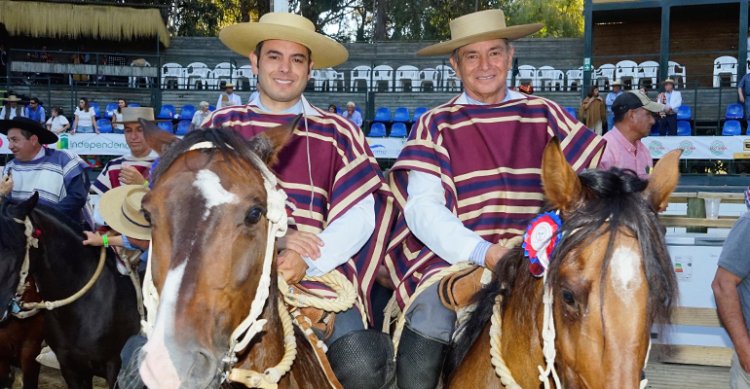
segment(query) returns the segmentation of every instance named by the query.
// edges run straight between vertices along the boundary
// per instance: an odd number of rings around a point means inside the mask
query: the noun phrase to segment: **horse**
[[[678,183],[679,151],[669,153],[657,163],[648,182],[638,179],[633,172],[617,169],[584,171],[578,176],[566,161],[555,139],[545,148],[542,165],[542,183],[548,209],[558,211],[563,225],[544,277],[535,277],[530,271],[540,274],[538,264],[531,264],[523,249],[512,250],[494,267],[494,279],[475,295],[472,302],[476,308],[458,329],[450,346],[443,368],[443,382],[446,388],[506,387],[540,388],[542,379],[550,379],[549,387],[582,388],[606,388],[625,389],[638,388],[650,345],[650,330],[654,324],[661,329],[668,323],[677,298],[677,284],[657,212],[666,208],[668,197]],[[546,294],[549,304],[542,302]]]
[[[108,249],[101,273],[87,292],[71,303],[45,312],[45,339],[59,360],[62,375],[69,388],[92,388],[93,375],[106,377],[110,389],[114,387],[121,362],[119,353],[128,337],[138,332],[140,325],[135,289],[130,278],[117,272],[113,251]],[[28,248],[29,266],[29,275],[33,276],[38,288],[40,297],[46,301],[56,301],[66,299],[80,291],[91,279],[100,264],[101,249],[83,245],[84,234],[81,227],[53,209],[37,206],[38,193],[17,204],[5,201],[0,208],[0,234],[12,239],[0,239],[0,277],[2,288],[0,292],[0,306],[7,310],[19,281],[19,276],[27,248],[27,239],[38,239],[37,247]],[[26,222],[33,231],[33,236],[26,236]]]
[[[289,314],[280,299],[277,283],[275,240],[268,226],[286,219],[283,198],[272,201],[270,196],[279,194],[267,180],[275,180],[265,166],[273,164],[279,150],[287,141],[298,122],[299,117],[292,124],[268,130],[247,142],[229,129],[207,129],[190,132],[181,140],[142,120],[146,141],[162,156],[153,175],[153,189],[143,198],[143,210],[152,227],[151,257],[148,267],[159,299],[155,322],[146,344],[138,355],[140,376],[148,387],[170,388],[215,388],[227,382],[237,382],[236,371],[262,372],[240,383],[254,387],[271,387],[278,378],[278,388],[329,388],[338,386],[327,378],[315,351],[298,328],[281,333]],[[257,314],[244,339],[252,339],[243,352],[234,353],[233,334],[247,316],[249,311]],[[288,373],[267,369],[287,360],[286,348],[290,340],[296,343],[297,356]],[[255,303],[264,289],[268,299]],[[267,384],[264,379],[279,374]]]

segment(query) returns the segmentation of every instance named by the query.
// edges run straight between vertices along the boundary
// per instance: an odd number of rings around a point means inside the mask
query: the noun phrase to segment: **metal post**
[[[748,0],[740,0],[739,24],[738,37],[738,53],[737,57],[738,59],[737,80],[739,80],[745,75],[747,67],[747,44],[748,22]]]
[[[584,7],[584,47],[583,52],[584,56],[583,71],[583,78],[579,88],[580,90],[581,98],[585,97],[587,88],[591,83],[591,74],[593,67],[593,18],[593,4],[592,0],[585,0]]]
[[[661,24],[660,47],[660,56],[659,79],[656,81],[664,81],[668,76],[668,68],[670,44],[670,36],[669,32],[670,28],[670,15],[671,9],[668,1],[664,1],[661,12]]]

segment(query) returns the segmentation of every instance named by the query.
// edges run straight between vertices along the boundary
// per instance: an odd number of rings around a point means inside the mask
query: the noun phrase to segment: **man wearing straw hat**
[[[149,171],[157,155],[147,144],[143,135],[143,130],[138,120],[143,119],[150,121],[155,121],[153,107],[123,107],[122,112],[122,120],[114,124],[124,124],[124,136],[131,153],[111,160],[105,166],[93,184],[93,190],[99,194],[102,194],[121,185],[141,185],[147,182]]]
[[[82,222],[84,218],[83,209],[86,203],[90,184],[85,171],[87,164],[77,156],[66,150],[55,150],[42,146],[57,142],[58,137],[39,123],[27,118],[18,118],[11,120],[0,120],[0,133],[7,135],[10,150],[15,157],[4,167],[2,184],[0,184],[0,197],[7,196],[14,200],[25,200],[32,196],[35,192],[39,192],[39,203],[53,208],[78,222]]]
[[[614,115],[612,111],[612,105],[617,97],[618,97],[623,93],[622,89],[622,85],[620,80],[616,80],[610,84],[612,89],[607,95],[605,100],[605,104],[607,109],[607,131],[611,130],[614,126]]]
[[[508,42],[539,31],[541,24],[506,26],[503,10],[495,9],[469,14],[450,21],[451,39],[422,49],[417,54],[423,56],[449,55],[450,62],[464,86],[464,92],[423,115],[411,133],[390,174],[391,186],[401,211],[389,246],[386,264],[396,288],[395,297],[401,312],[394,337],[398,339],[397,362],[397,382],[400,389],[433,388],[438,384],[441,367],[456,321],[455,309],[466,307],[458,304],[449,309],[438,294],[439,274],[444,276],[459,269],[472,272],[468,278],[476,286],[484,268],[491,269],[509,249],[519,245],[527,222],[539,212],[543,202],[540,171],[543,148],[553,136],[558,138],[566,158],[576,170],[597,166],[604,145],[600,138],[573,119],[557,104],[543,98],[521,94],[506,88],[507,74],[512,66],[514,47]]]
[[[669,78],[663,82],[664,91],[658,95],[657,102],[664,105],[664,110],[659,114],[659,118],[657,122],[660,135],[677,135],[677,110],[682,104],[681,92],[674,90],[675,82],[673,79]]]
[[[4,98],[5,104],[0,110],[0,120],[11,120],[17,117],[24,117],[24,112],[23,107],[18,104],[22,100],[15,95],[11,95],[6,98]]]
[[[292,225],[286,236],[277,242],[281,251],[277,263],[279,273],[290,283],[298,283],[305,276],[315,276],[338,270],[357,287],[358,297],[355,306],[335,315],[331,335],[323,339],[328,346],[327,355],[334,373],[345,388],[385,388],[393,378],[392,351],[390,340],[383,332],[366,329],[366,323],[372,319],[369,294],[383,255],[383,244],[392,219],[392,196],[361,130],[341,116],[327,112],[311,105],[302,94],[313,68],[333,67],[346,61],[348,53],[342,45],[316,32],[312,22],[301,16],[285,13],[267,13],[256,23],[242,23],[224,28],[220,34],[221,41],[237,53],[248,56],[258,79],[258,95],[247,106],[229,107],[215,111],[204,126],[230,127],[248,139],[270,127],[293,121],[299,114],[304,115],[288,143],[279,153],[279,162],[272,168],[280,179],[280,185],[287,193]],[[301,281],[302,286],[328,296],[328,291],[315,282]]]
[[[238,94],[234,93],[234,84],[227,82],[225,85],[225,91],[221,93],[219,97],[216,105],[216,109],[219,109],[223,107],[233,106],[237,106],[242,105],[241,98]]]

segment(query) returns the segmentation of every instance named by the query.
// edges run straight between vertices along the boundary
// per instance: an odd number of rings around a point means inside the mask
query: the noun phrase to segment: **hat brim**
[[[14,119],[9,120],[0,120],[0,133],[7,136],[10,129],[17,128],[28,131],[37,136],[40,144],[49,144],[56,143],[59,138],[52,132],[41,126],[41,123],[37,126],[32,126],[30,122]]]
[[[138,187],[138,185],[125,185],[109,190],[102,195],[99,201],[99,212],[109,227],[123,235],[137,239],[144,240],[150,240],[151,236],[151,228],[139,226],[126,218],[122,211],[122,205],[127,196],[134,187]]]
[[[499,30],[489,31],[478,34],[471,35],[438,43],[421,49],[416,54],[419,56],[433,56],[449,54],[456,49],[469,44],[484,41],[495,39],[500,39],[515,40],[532,34],[540,30],[544,26],[538,22],[532,24],[518,25],[504,28]]]
[[[675,81],[671,79],[668,79],[664,81],[663,80],[662,85],[669,84],[675,85]]]
[[[641,107],[653,113],[657,113],[661,112],[665,109],[665,105],[655,102],[652,101],[647,104]]]
[[[337,66],[348,59],[348,52],[344,46],[332,39],[323,35],[298,28],[283,25],[267,23],[240,23],[225,27],[220,31],[219,38],[226,46],[235,52],[246,57],[255,50],[258,43],[268,40],[280,40],[291,41],[302,45],[310,49],[315,69]]]
[[[123,124],[123,125],[127,124],[134,123],[138,124],[140,122],[137,120],[133,121],[115,121],[111,123],[114,124]],[[146,121],[154,123],[163,122],[171,122],[171,120],[167,119],[157,119],[153,120],[148,120]]]

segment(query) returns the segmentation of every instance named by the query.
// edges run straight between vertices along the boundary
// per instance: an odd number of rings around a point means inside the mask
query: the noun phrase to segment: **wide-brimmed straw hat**
[[[616,86],[620,86],[621,88],[622,84],[620,80],[616,80],[609,85],[613,87]]]
[[[49,144],[56,143],[58,139],[57,135],[43,127],[39,122],[28,118],[20,117],[15,117],[14,119],[8,120],[0,120],[0,133],[7,135],[9,130],[15,128],[28,131],[34,135],[36,135],[40,144]]]
[[[123,107],[122,110],[122,120],[113,122],[115,124],[119,124],[138,123],[140,118],[152,122],[161,122],[167,120],[155,120],[153,107]]]
[[[310,49],[315,68],[324,68],[336,66],[348,60],[348,52],[344,46],[330,38],[316,32],[314,24],[304,17],[294,14],[280,13],[268,13],[262,16],[258,22],[241,23],[228,26],[220,31],[219,38],[226,46],[237,53],[246,57],[253,51],[260,42],[268,40],[283,40],[297,43]]]
[[[478,42],[496,39],[501,39],[514,40],[534,33],[540,30],[544,26],[538,23],[510,26],[506,26],[504,12],[499,9],[493,9],[473,13],[462,16],[450,21],[451,38],[450,40],[442,42],[423,48],[416,53],[420,56],[431,56],[448,54],[456,49],[466,45]]]
[[[227,88],[234,88],[234,84],[230,82],[226,82],[224,86],[225,90]]]
[[[151,236],[151,228],[150,224],[146,219],[142,210],[142,201],[144,196],[149,192],[148,188],[142,185],[125,185],[110,190],[104,193],[101,197],[99,203],[99,211],[104,221],[113,229],[123,235],[137,239],[144,240],[149,240]]]
[[[19,98],[15,95],[10,95],[7,97],[1,99],[7,102],[22,102],[23,100]]]
[[[664,85],[668,83],[670,83],[674,86],[676,84],[674,79],[668,78],[666,79],[662,82],[662,85]]]

